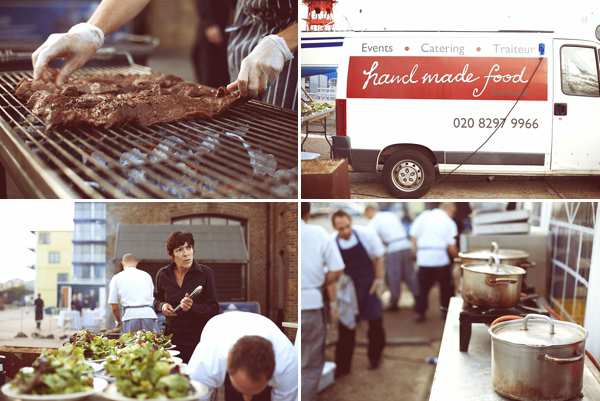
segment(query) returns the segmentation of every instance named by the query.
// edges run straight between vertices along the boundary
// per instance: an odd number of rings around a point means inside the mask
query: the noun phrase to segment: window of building
[[[209,215],[192,215],[194,216],[189,216],[173,218],[171,224],[178,225],[228,225],[241,226],[245,243],[247,244],[247,220],[229,216]]]
[[[39,243],[42,244],[50,244],[50,234],[48,233],[40,233],[39,239]]]
[[[60,282],[68,282],[68,274],[66,273],[58,273],[57,276],[57,281]]]
[[[92,266],[90,265],[74,265],[74,278],[79,279],[89,279],[93,277],[91,277],[92,271]]]
[[[552,216],[550,222],[550,230],[553,242],[551,274],[550,300],[554,309],[560,314],[563,319],[582,325],[585,317],[586,301],[588,291],[594,230],[596,222],[595,217],[599,203],[581,202],[568,202],[558,203],[552,204]]]
[[[562,90],[566,95],[587,96],[592,96],[596,97],[600,96],[598,76],[598,66],[597,55],[595,49],[591,47],[567,46],[561,47],[561,72]]]
[[[49,257],[48,262],[51,263],[60,263],[60,252],[49,252]]]

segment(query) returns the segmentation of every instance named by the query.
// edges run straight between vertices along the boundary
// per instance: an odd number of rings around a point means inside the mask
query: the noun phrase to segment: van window
[[[570,46],[563,46],[561,49],[561,72],[562,90],[566,95],[589,96],[600,96],[598,76],[598,62],[596,58],[596,53],[595,48]]]

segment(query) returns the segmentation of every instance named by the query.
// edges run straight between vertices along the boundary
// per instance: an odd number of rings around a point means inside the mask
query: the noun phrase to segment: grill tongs
[[[201,292],[203,288],[202,285],[200,285],[188,296],[191,298],[200,293]],[[175,312],[181,308],[181,304],[180,304],[172,311]]]

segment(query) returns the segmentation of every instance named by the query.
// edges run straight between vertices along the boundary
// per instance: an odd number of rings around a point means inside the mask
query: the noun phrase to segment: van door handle
[[[566,116],[567,114],[567,104],[565,103],[555,103],[554,106],[554,115],[557,116]]]

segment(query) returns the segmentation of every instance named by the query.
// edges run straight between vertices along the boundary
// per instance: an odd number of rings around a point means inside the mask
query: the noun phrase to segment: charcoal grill
[[[295,112],[253,100],[229,110],[217,118],[158,124],[147,127],[132,123],[106,129],[89,125],[45,131],[43,120],[34,115],[14,94],[15,87],[22,77],[32,77],[32,70],[0,73],[0,161],[25,197],[32,198],[297,198],[298,164],[298,118]],[[80,69],[73,75],[96,75],[110,73],[135,74],[150,74],[150,68],[134,64],[125,66]]]

